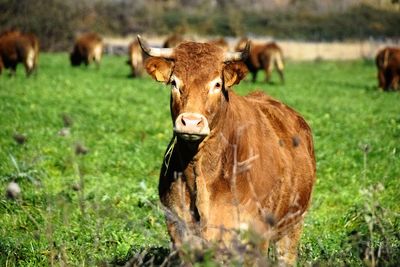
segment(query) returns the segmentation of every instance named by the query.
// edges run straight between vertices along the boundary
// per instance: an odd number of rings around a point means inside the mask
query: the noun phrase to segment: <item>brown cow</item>
[[[399,90],[400,72],[400,49],[392,47],[386,47],[378,52],[375,62],[378,70],[378,75],[379,87],[386,91],[391,90]]]
[[[139,44],[137,40],[136,40],[132,42],[131,42],[128,48],[128,53],[129,59],[127,63],[131,68],[131,73],[132,77],[138,77],[142,75],[143,69],[143,60],[145,56],[141,49]]]
[[[102,39],[98,34],[94,33],[87,33],[78,37],[75,42],[73,50],[70,55],[71,66],[78,66],[84,63],[87,67],[93,60],[98,67],[101,60],[103,48],[103,44]]]
[[[3,32],[0,36],[0,75],[4,68],[10,69],[10,75],[15,75],[18,63],[23,63],[25,68],[26,75],[29,76],[36,70],[39,52],[39,42],[37,38],[34,34],[30,34],[22,33],[17,30],[11,30]]]
[[[170,107],[173,126],[173,135],[164,157],[159,180],[159,194],[161,202],[166,208],[167,227],[173,242],[178,249],[186,242],[193,244],[197,239],[219,243],[232,244],[235,231],[242,227],[248,227],[264,240],[261,247],[266,251],[270,240],[276,242],[280,261],[290,264],[296,262],[297,246],[301,234],[304,216],[308,208],[316,175],[316,168],[311,130],[305,121],[296,111],[261,92],[256,92],[244,97],[237,94],[230,88],[245,77],[247,69],[242,61],[248,51],[248,47],[241,53],[224,52],[220,47],[206,43],[185,42],[173,49],[159,49],[150,47],[138,36],[142,49],[150,56],[144,64],[147,71],[155,80],[171,85]]]
[[[274,42],[269,43],[265,44],[256,44],[250,41],[250,56],[244,61],[249,70],[252,74],[252,81],[256,82],[258,70],[265,70],[265,81],[269,83],[273,69],[276,68],[280,77],[281,82],[284,83],[284,72],[283,53],[281,48]],[[242,38],[237,44],[234,51],[242,51],[246,44],[249,42],[247,38]]]

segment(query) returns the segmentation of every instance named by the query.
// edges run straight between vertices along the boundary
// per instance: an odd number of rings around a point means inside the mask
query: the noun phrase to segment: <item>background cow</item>
[[[36,70],[39,53],[39,42],[37,37],[33,34],[29,33],[30,34],[22,33],[17,30],[9,30],[3,32],[0,36],[0,75],[4,68],[10,69],[10,75],[15,75],[18,63],[22,63],[24,65],[26,74],[28,76]]]
[[[103,45],[102,38],[98,34],[94,33],[87,33],[78,37],[75,42],[73,50],[70,55],[71,66],[78,66],[84,63],[87,67],[93,60],[98,67],[101,60],[103,49]]]
[[[280,261],[291,265],[295,262],[297,254],[297,245],[300,238],[305,213],[308,208],[316,175],[316,168],[311,130],[303,118],[291,108],[261,92],[256,92],[244,97],[235,94],[230,88],[245,77],[247,69],[242,61],[248,52],[248,45],[242,53],[227,53],[215,45],[185,42],[173,49],[163,49],[151,48],[142,40],[141,47],[150,56],[145,63],[146,70],[155,80],[169,84],[171,88],[170,108],[174,131],[170,144],[164,157],[159,180],[159,196],[167,211],[167,221],[168,231],[177,249],[184,243],[195,244],[197,239],[231,245],[236,231],[245,225],[263,239],[261,246],[266,252],[270,241],[276,241]]]
[[[219,38],[208,41],[208,43],[216,45],[220,47],[225,51],[228,51],[229,49],[229,45],[226,40],[222,37],[220,38]]]
[[[145,56],[143,53],[137,40],[133,40],[135,41],[131,42],[128,48],[128,54],[129,58],[127,62],[127,63],[131,68],[131,73],[132,77],[138,77],[142,75],[143,69],[143,60]]]
[[[400,48],[388,47],[379,51],[377,55],[375,61],[378,71],[378,77],[379,87],[386,91],[389,90],[399,90],[400,70]]]
[[[244,61],[249,70],[252,74],[252,81],[256,82],[258,70],[265,70],[265,79],[269,83],[272,72],[275,67],[280,77],[281,82],[284,83],[284,72],[283,53],[281,48],[274,42],[269,43],[265,44],[257,44],[250,42],[250,53],[249,57]],[[242,38],[237,44],[235,48],[236,51],[242,51],[246,45],[249,41],[247,38]]]
[[[183,39],[182,35],[176,33],[167,37],[167,38],[164,42],[162,47],[165,48],[171,48],[175,47],[181,43],[184,42],[184,37]]]

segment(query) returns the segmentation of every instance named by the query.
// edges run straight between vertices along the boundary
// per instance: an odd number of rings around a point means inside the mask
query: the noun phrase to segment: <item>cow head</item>
[[[216,125],[221,114],[226,107],[229,100],[229,96],[228,91],[231,86],[238,83],[243,79],[247,72],[247,67],[241,62],[248,55],[248,48],[244,52],[236,53],[229,53],[214,45],[206,43],[185,42],[173,49],[159,49],[150,47],[138,36],[139,42],[144,52],[150,56],[145,63],[145,67],[148,73],[156,80],[171,85],[171,102],[170,106],[174,129],[177,136],[186,141],[200,141],[210,133]]]
[[[78,66],[83,62],[82,57],[78,52],[74,50],[74,51],[70,53],[70,61],[72,66]]]

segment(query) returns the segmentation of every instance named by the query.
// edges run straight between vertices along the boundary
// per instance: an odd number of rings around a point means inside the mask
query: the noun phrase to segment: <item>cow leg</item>
[[[378,80],[379,84],[378,84],[381,89],[384,90],[386,87],[386,82],[385,75],[383,71],[378,71]]]
[[[28,64],[29,63],[24,63],[25,72],[27,77],[28,77],[32,74],[33,70],[33,67]]]
[[[283,70],[279,69],[277,69],[278,73],[280,77],[281,83],[284,84],[285,82]]]
[[[185,223],[181,220],[177,218],[174,219],[168,218],[170,216],[178,216],[175,214],[173,215],[167,215],[167,228],[170,237],[176,249],[178,249],[182,246],[184,237],[184,233],[186,232],[185,226],[186,227]]]
[[[273,69],[273,65],[271,61],[272,61],[270,56],[269,61],[268,58],[264,60],[263,65],[265,73],[265,82],[270,82],[271,78],[272,71]]]
[[[279,265],[282,266],[293,266],[296,264],[297,256],[297,251],[298,243],[300,239],[302,231],[303,223],[303,221],[301,221],[295,225],[287,234],[278,241],[277,242],[277,249]]]
[[[280,80],[283,85],[285,83],[284,74],[283,69],[284,71],[283,65],[282,63],[278,63],[276,60],[275,65],[275,66],[280,77]]]
[[[163,202],[166,208],[166,214],[167,224],[168,230],[173,242],[178,249],[182,244],[191,242],[196,234],[196,224],[190,206],[191,199],[190,198],[190,190],[182,177],[178,177],[171,185],[169,194],[168,195]]]
[[[99,69],[100,67],[100,60],[96,58],[94,58],[94,61],[96,65],[96,68]]]
[[[392,78],[391,84],[390,86],[392,90],[398,90],[399,86],[399,80],[400,76],[398,75],[393,75],[393,80]]]
[[[257,71],[253,71],[252,74],[252,82],[255,83],[257,79]]]
[[[16,64],[14,64],[10,66],[10,70],[9,75],[11,77],[16,75]]]
[[[91,56],[89,55],[85,57],[83,61],[84,61],[85,66],[88,66],[91,60]]]
[[[269,83],[271,79],[272,70],[271,69],[268,65],[265,69],[265,76],[266,74],[265,78],[265,82]]]
[[[386,91],[390,91],[392,89],[391,86],[393,82],[393,76],[390,70],[386,70],[385,73],[385,86],[384,90]]]

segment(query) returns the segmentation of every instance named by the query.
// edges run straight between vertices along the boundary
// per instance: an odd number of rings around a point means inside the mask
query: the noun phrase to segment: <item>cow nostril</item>
[[[203,120],[201,117],[197,124],[197,126],[202,126],[203,124]]]
[[[185,120],[183,116],[182,115],[181,121],[184,126],[186,126]]]

